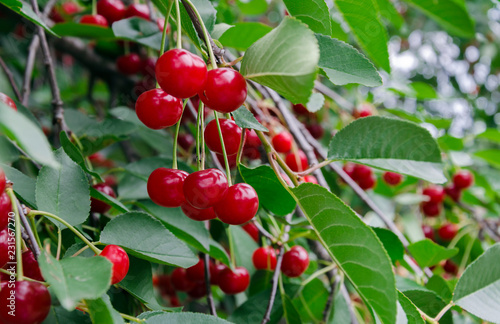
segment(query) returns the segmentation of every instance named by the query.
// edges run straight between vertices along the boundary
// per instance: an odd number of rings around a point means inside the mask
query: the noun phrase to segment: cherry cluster
[[[371,168],[367,166],[348,162],[343,166],[343,170],[364,190],[368,190],[376,186],[376,179]]]
[[[299,277],[305,272],[309,265],[309,257],[307,252],[303,247],[296,245],[286,252],[284,253],[280,271],[285,275],[291,278]],[[277,258],[275,249],[269,246],[266,247],[260,247],[253,252],[252,259],[255,268],[259,270],[276,270]]]

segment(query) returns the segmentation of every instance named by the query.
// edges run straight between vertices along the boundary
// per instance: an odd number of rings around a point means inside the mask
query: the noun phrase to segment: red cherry
[[[150,76],[151,78],[155,78],[155,73],[156,59],[151,57],[149,57],[147,58],[142,60],[141,72],[144,76]]]
[[[101,15],[97,14],[95,15],[83,15],[80,20],[80,24],[92,25],[104,27],[108,27],[108,23],[105,17]]]
[[[262,143],[255,130],[251,129],[246,129],[246,133],[245,146],[247,147],[251,147],[256,148],[260,147]]]
[[[148,6],[145,4],[132,4],[126,9],[124,18],[137,17],[139,17],[148,20],[150,19],[150,14]]]
[[[104,214],[105,213],[111,209],[111,206],[105,202],[102,201],[94,198],[91,198],[91,212]],[[116,198],[116,195],[113,189],[108,185],[104,183],[100,183],[93,186],[94,189],[114,198]]]
[[[48,315],[51,307],[51,298],[48,289],[42,284],[37,282],[23,281],[18,281],[14,283],[6,282],[2,282],[0,293],[0,322],[4,324],[39,324],[43,322]],[[9,305],[15,305],[15,316],[8,313],[12,311]],[[10,299],[14,297],[14,301]]]
[[[135,83],[133,90],[132,88],[132,96],[133,100],[137,100],[140,95],[147,91],[152,90],[156,88],[156,83],[155,79],[150,77],[151,76],[145,76],[145,77],[138,79],[140,80]]]
[[[392,172],[386,172],[383,174],[383,178],[384,180],[388,185],[395,186],[399,185],[402,182],[403,176],[400,174]]]
[[[259,205],[259,200],[256,191],[250,185],[243,183],[238,183],[228,188],[225,198],[214,206],[214,210],[218,218],[224,223],[234,225],[240,225],[245,223],[252,219],[257,213]]]
[[[243,292],[248,288],[250,281],[250,277],[248,271],[243,267],[236,267],[233,272],[229,267],[219,273],[219,286],[224,293],[229,294],[237,294]]]
[[[191,204],[194,207],[202,209],[213,206],[224,198],[228,189],[228,185],[226,176],[220,170],[213,168],[195,172],[191,174],[185,179],[183,189],[187,202]]]
[[[217,218],[214,209],[211,207],[203,209],[199,209],[192,206],[188,203],[183,203],[185,204],[182,204],[181,208],[184,214],[189,218],[198,221],[204,221],[213,219]]]
[[[176,296],[170,296],[170,306],[173,307],[180,307],[181,305],[181,304],[178,297]]]
[[[284,274],[289,277],[298,277],[303,274],[309,265],[309,257],[307,252],[302,246],[295,245],[288,251],[283,255],[283,259],[281,269]]]
[[[186,292],[190,290],[194,287],[194,283],[188,279],[186,273],[186,269],[180,268],[175,268],[171,275],[171,279],[172,283],[176,290]]]
[[[24,276],[33,279],[40,281],[44,281],[44,279],[41,273],[38,263],[35,258],[33,252],[29,250],[23,252],[22,255],[23,272]]]
[[[171,277],[167,275],[161,275],[159,276],[158,277],[158,282],[156,286],[158,287],[162,296],[175,296],[175,289],[171,280]]]
[[[348,176],[354,180],[354,171],[356,166],[357,165],[351,162],[348,162],[343,166],[343,170]]]
[[[440,203],[428,202],[422,202],[421,207],[423,212],[425,216],[430,217],[436,217],[440,214],[441,210],[441,205]]]
[[[0,194],[0,230],[6,228],[9,222],[9,214],[12,210],[12,206],[10,198],[5,191]]]
[[[116,187],[118,182],[115,176],[113,175],[109,175],[104,177],[104,183],[112,187]]]
[[[227,155],[232,155],[237,153],[241,142],[242,129],[232,120],[226,119],[219,119],[220,126],[222,134]],[[205,129],[204,136],[206,144],[211,151],[221,154],[223,154],[221,143],[215,119],[208,123]]]
[[[203,282],[196,282],[193,288],[187,292],[188,296],[189,296],[194,299],[198,299],[204,297],[207,293],[206,284],[203,280]]]
[[[305,171],[308,167],[308,163],[307,158],[304,152],[300,150],[299,150],[295,153],[292,152],[286,155],[285,160],[286,163],[291,170],[295,172]]]
[[[198,263],[186,269],[186,278],[194,282],[205,282],[205,278],[204,267],[205,263],[203,259],[200,258]]]
[[[352,174],[352,178],[357,182],[359,182],[361,180],[366,179],[372,176],[373,173],[371,168],[367,166],[359,164],[355,164],[353,170]]]
[[[455,237],[458,232],[459,228],[456,224],[449,223],[443,225],[439,228],[438,233],[441,238],[446,241],[450,241]]]
[[[308,116],[310,113],[307,109],[303,104],[295,104],[291,106],[293,110],[297,115]]]
[[[259,240],[259,231],[256,225],[255,225],[251,222],[248,223],[242,226],[242,228],[252,237],[255,242],[258,242]]]
[[[186,151],[190,151],[191,149],[195,144],[195,139],[191,134],[187,133],[182,133],[178,135],[178,137],[177,141],[178,145]]]
[[[5,191],[6,185],[6,177],[4,172],[2,168],[0,168],[0,193],[3,193]]]
[[[429,198],[428,202],[439,203],[443,201],[444,199],[444,195],[445,193],[443,187],[439,186],[432,186],[425,188],[422,193],[424,195],[429,197]]]
[[[443,269],[448,273],[455,275],[458,273],[458,266],[450,260],[446,260],[445,264],[443,265]]]
[[[360,106],[362,107],[356,108],[354,109],[353,114],[353,115],[356,119],[370,116],[373,114],[371,106],[366,104],[364,104]]]
[[[129,258],[125,250],[120,247],[116,245],[107,245],[99,255],[106,258],[112,263],[112,275],[111,284],[116,284],[123,280],[127,274],[129,269]]]
[[[219,283],[219,276],[221,272],[227,268],[224,264],[217,264],[211,263],[210,266],[210,283],[213,285],[218,285]]]
[[[247,158],[251,160],[257,160],[261,158],[261,154],[259,150],[257,148],[251,147],[247,147],[243,149],[243,155]]]
[[[207,78],[207,69],[203,59],[183,49],[172,49],[163,54],[158,60],[156,66],[156,77],[159,84],[167,93],[179,98],[188,98],[194,96],[203,89]]]
[[[435,240],[435,238],[434,231],[432,227],[427,225],[422,225],[422,230],[425,237],[433,241]]]
[[[139,119],[149,128],[157,130],[175,125],[180,119],[183,111],[181,99],[174,97],[166,93],[161,89],[154,89],[145,92],[139,96],[135,105],[136,113]]]
[[[98,152],[89,156],[89,160],[95,165],[101,167],[105,167],[107,168],[114,167],[114,162],[111,160],[110,160],[102,154]]]
[[[453,179],[453,183],[457,189],[465,189],[471,186],[474,180],[472,173],[467,170],[462,170],[454,174]]]
[[[3,268],[7,262],[12,261],[16,261],[14,260],[9,260],[9,246],[10,244],[11,246],[15,239],[14,235],[14,231],[10,231],[6,228],[4,228],[4,229],[0,231],[0,268]]]
[[[138,54],[134,53],[130,53],[119,57],[117,60],[117,67],[120,72],[126,75],[132,75],[137,74],[140,70],[142,65],[141,60]]]
[[[118,0],[99,0],[97,3],[97,13],[105,17],[110,25],[119,20],[123,19],[126,10],[125,6],[122,1]]]
[[[318,181],[316,177],[311,175],[307,175],[305,176],[304,176],[302,180],[305,182],[309,183],[318,184]]]
[[[181,170],[162,168],[158,168],[151,173],[148,179],[147,186],[148,194],[152,201],[161,206],[166,207],[180,207],[185,201],[183,189],[184,183],[189,174],[186,172]]]
[[[239,72],[229,68],[219,68],[208,71],[206,84],[202,91],[199,92],[200,99],[210,108],[222,113],[230,113],[242,106],[247,96],[247,87],[245,79]]]
[[[4,103],[5,104],[13,109],[17,111],[17,107],[14,101],[8,96],[3,93],[0,92],[0,102]]]
[[[164,32],[163,31],[165,27],[165,18],[157,18],[156,22],[159,30],[160,32]],[[171,29],[171,27],[169,23],[167,23],[167,27],[166,33],[169,34]]]
[[[272,138],[272,144],[276,151],[280,153],[287,153],[291,150],[293,141],[293,136],[288,132],[284,131],[276,135]]]
[[[462,191],[459,187],[458,189],[455,184],[450,184],[450,185],[445,187],[444,190],[447,196],[449,196],[453,201],[457,202],[459,201],[461,197]]]
[[[317,124],[309,124],[311,125],[307,125],[306,128],[309,132],[313,138],[317,139],[321,139],[322,138],[324,134],[324,130],[321,125]]]
[[[230,169],[234,169],[237,165],[237,156],[236,154],[234,155],[229,155],[227,156]],[[225,163],[224,156],[221,154],[216,154],[216,156],[219,162],[223,168],[225,167]]]
[[[76,13],[80,11],[80,10],[79,6],[75,3],[70,1],[63,3],[61,7],[63,11],[63,13],[67,15],[71,15]]]
[[[368,190],[374,188],[376,184],[376,178],[372,175],[368,176],[370,177],[363,178],[357,181],[357,182],[361,189],[366,190]]]
[[[252,261],[256,269],[269,270],[275,270],[277,262],[275,249],[269,246],[267,247],[262,247],[255,250],[252,256]]]

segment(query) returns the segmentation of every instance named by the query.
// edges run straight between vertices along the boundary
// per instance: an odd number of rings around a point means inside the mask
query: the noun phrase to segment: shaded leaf
[[[418,242],[410,244],[408,247],[408,249],[418,264],[422,267],[426,267],[435,265],[439,263],[440,261],[448,259],[454,256],[458,253],[458,248],[448,249],[440,245],[439,245],[428,239],[425,239]]]
[[[309,26],[310,29],[316,33],[327,35],[331,34],[330,12],[325,0],[303,0],[299,1],[293,0],[284,0],[288,13],[292,16],[298,19]]]
[[[261,124],[259,122],[250,111],[249,111],[243,106],[238,109],[232,113],[233,116],[236,124],[242,128],[253,129],[265,132],[268,132],[269,130]]]
[[[237,23],[233,26],[229,27],[218,39],[225,47],[231,47],[237,50],[241,51],[245,51],[249,47],[255,42],[271,31],[272,31],[272,27],[266,25],[259,22],[244,22],[242,23]]]
[[[113,32],[111,28],[100,26],[87,24],[83,24],[75,22],[56,23],[52,28],[53,32],[57,33],[59,36],[68,37],[88,38],[94,40],[106,38],[114,38]]]

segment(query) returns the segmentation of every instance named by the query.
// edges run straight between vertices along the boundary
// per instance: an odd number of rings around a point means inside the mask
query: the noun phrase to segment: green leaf
[[[247,110],[244,106],[243,106],[238,109],[232,113],[233,116],[236,124],[242,128],[250,129],[254,129],[259,131],[268,132],[269,130],[261,124],[258,121],[251,112]]]
[[[286,8],[291,16],[293,16],[309,26],[310,29],[316,33],[327,35],[331,34],[330,12],[325,0],[304,0],[300,1],[292,0],[284,0]]]
[[[260,205],[271,211],[273,213],[280,216],[284,216],[292,212],[296,208],[296,203],[290,194],[282,185],[278,179],[272,168],[266,165],[263,165],[253,169],[248,168],[241,164],[239,166],[239,171],[244,181],[252,186],[256,191],[258,195]]]
[[[55,159],[52,149],[41,129],[28,118],[7,106],[3,103],[0,103],[0,134],[4,134],[14,142],[27,153],[28,157],[42,164],[54,167],[58,167],[59,165]]]
[[[218,260],[224,264],[228,266],[230,266],[230,260],[228,255],[225,249],[216,241],[212,239],[210,239],[210,246],[209,255],[216,260]]]
[[[324,309],[326,305],[328,297],[328,291],[321,280],[316,278],[310,282],[305,286],[303,288],[293,300],[295,307],[299,313],[301,318],[304,323],[315,323],[321,321]]]
[[[306,106],[307,110],[310,112],[314,113],[320,110],[323,106],[325,101],[325,97],[320,93],[313,93],[310,97]]]
[[[245,267],[248,271],[251,276],[255,271],[255,267],[253,266],[252,259],[253,252],[259,247],[255,241],[239,226],[231,226],[231,233],[233,237],[234,247],[235,251],[236,265]]]
[[[114,22],[112,26],[112,31],[117,38],[118,38],[135,42],[159,51],[161,48],[161,42],[162,34],[156,23],[137,17],[131,17],[133,18],[124,19]]]
[[[95,25],[83,24],[75,22],[66,22],[64,23],[58,23],[53,26],[52,30],[60,36],[65,37],[70,37],[87,38],[95,40],[99,39],[108,38],[114,39],[114,35],[112,29],[107,27],[99,26]]]
[[[89,309],[89,314],[91,318],[93,323],[106,324],[121,324],[125,323],[119,312],[114,309],[111,303],[108,295],[104,295],[100,298],[91,300],[86,300],[85,302]]]
[[[78,310],[74,310],[70,312],[60,306],[52,306],[50,312],[48,316],[42,324],[64,324],[69,323],[88,324],[92,324],[91,320],[88,314],[84,314],[84,313]]]
[[[326,74],[330,81],[337,85],[342,85],[356,83],[371,87],[382,85],[382,79],[374,65],[362,54],[352,46],[339,40],[323,35],[316,34],[320,50],[320,57],[318,65]]]
[[[457,284],[454,292],[453,301],[467,311],[479,317],[484,320],[492,322],[497,322],[500,317],[500,309],[498,306],[498,297],[500,294],[500,265],[498,261],[500,258],[500,244],[497,243],[489,248],[485,253],[468,266],[460,278]]]
[[[91,197],[102,201],[105,202],[110,205],[114,208],[123,213],[129,212],[129,209],[125,206],[119,201],[115,198],[95,189],[92,187],[90,187],[90,193]]]
[[[301,324],[302,322],[301,318],[291,299],[286,294],[282,294],[284,317],[286,321],[287,324]]]
[[[197,313],[184,312],[180,313],[167,313],[155,315],[147,318],[145,324],[166,324],[164,323],[173,324],[201,324],[199,323],[208,324],[231,324],[231,323],[221,318],[205,314]]]
[[[331,324],[342,324],[351,322],[351,318],[350,313],[349,306],[346,301],[342,293],[338,293],[335,297],[331,317]]]
[[[393,323],[397,316],[395,280],[390,260],[380,241],[372,230],[359,219],[352,210],[333,194],[326,189],[317,185],[307,183],[292,189],[298,204],[313,227],[327,251],[366,302],[375,312],[383,323]]]
[[[26,203],[33,208],[36,208],[36,204],[35,191],[36,182],[34,179],[27,176],[23,173],[16,169],[11,167],[4,164],[0,164],[0,168],[2,168],[6,176],[9,180],[13,182],[13,188],[16,194]]]
[[[103,182],[103,180],[99,174],[88,169],[85,159],[83,155],[79,149],[70,141],[66,132],[62,131],[60,134],[60,139],[61,145],[63,149],[70,158],[79,165],[82,169],[100,182]]]
[[[406,315],[407,323],[410,324],[424,324],[424,320],[422,318],[415,305],[402,293],[398,291],[398,299],[399,303],[404,311]]]
[[[112,263],[105,258],[99,256],[90,258],[76,257],[69,258],[58,261],[44,250],[38,260],[41,271],[44,278],[50,285],[53,292],[54,292],[62,306],[69,311],[73,310],[81,299],[93,299],[98,298],[107,291],[111,282],[111,275]]]
[[[500,144],[500,131],[496,129],[492,128],[489,128],[484,131],[484,132],[477,135],[476,136],[477,139],[483,139],[488,140],[494,143],[499,144]]]
[[[408,246],[408,249],[418,264],[422,267],[427,267],[435,265],[439,263],[440,261],[448,259],[454,256],[458,253],[458,248],[448,249],[444,247],[439,245],[428,239],[424,239]]]
[[[402,292],[415,306],[431,317],[435,317],[447,304],[435,293],[431,291],[421,290],[406,290]],[[450,310],[446,312],[439,322],[441,324],[453,324],[452,315]]]
[[[24,1],[12,0],[2,0],[2,4],[28,20],[36,24],[37,25],[42,27],[53,36],[58,36],[54,31],[50,29],[40,17],[36,15],[32,8],[31,4]]]
[[[399,30],[401,28],[404,22],[403,18],[399,13],[392,2],[393,1],[387,0],[376,0],[376,2],[379,8],[380,12],[381,15],[386,19],[395,27]]]
[[[137,257],[153,262],[177,266],[185,268],[192,266],[198,262],[198,258],[194,254],[183,242],[178,239],[169,231],[164,226],[161,222],[142,212],[129,212],[116,217],[109,222],[103,230],[100,237],[100,241],[105,244],[112,244],[119,245],[126,249],[128,253]]]
[[[41,210],[57,215],[73,226],[81,224],[88,218],[90,211],[90,199],[88,179],[82,169],[66,155],[61,147],[55,154],[57,162],[62,166],[58,168],[52,168],[48,166],[44,166],[39,173],[36,185],[36,197],[37,207]],[[55,220],[49,219],[61,229],[67,228],[63,224]]]
[[[256,324],[261,323],[263,317],[266,311],[267,306],[268,306],[271,289],[266,290],[252,296],[240,306],[229,316],[228,320],[235,323],[241,323]],[[279,322],[283,315],[281,294],[277,294],[271,311],[269,323],[274,324]]]
[[[245,51],[255,42],[271,31],[272,31],[272,27],[258,22],[244,22],[242,23],[237,23],[233,26],[229,28],[220,36],[218,40],[226,47],[231,47],[239,51]]]
[[[335,0],[334,2],[345,21],[350,27],[358,43],[374,62],[388,72],[390,72],[390,67],[388,49],[388,39],[386,29],[379,19],[379,10],[373,0]]]
[[[427,130],[415,124],[400,120],[373,116],[359,119],[351,123],[336,134],[330,142],[328,155],[329,159],[351,161],[390,171],[417,177],[435,183],[443,183],[447,180],[443,173],[442,168],[441,154],[436,141]]]
[[[474,37],[475,30],[474,29],[474,23],[469,15],[463,2],[461,3],[455,0],[404,0],[427,15],[438,23],[449,32],[457,36],[470,38]]]
[[[474,157],[475,156],[484,160],[490,164],[491,165],[497,168],[500,168],[500,150],[496,149],[488,149],[486,150],[478,151],[474,153]]]
[[[262,14],[266,12],[268,7],[268,4],[266,0],[236,0],[236,3],[241,12],[247,15],[258,15]]]
[[[0,163],[10,164],[18,160],[20,155],[18,149],[13,145],[9,139],[1,135],[0,140]]]
[[[446,302],[450,302],[452,300],[453,292],[452,294],[452,289],[446,280],[441,277],[442,276],[437,275],[433,275],[428,281],[425,286],[428,289],[435,292],[437,294]]]
[[[411,91],[410,93],[411,95],[419,100],[423,100],[436,99],[438,98],[438,95],[435,89],[430,85],[426,83],[422,82],[414,82],[408,85]]]
[[[389,255],[393,264],[397,261],[403,259],[404,255],[404,247],[402,243],[396,235],[392,231],[382,228],[372,227],[373,230],[378,237],[382,243],[385,249]]]
[[[306,103],[312,92],[317,72],[317,65],[319,58],[319,49],[313,33],[302,23],[292,18],[286,17],[278,27],[254,43],[246,52],[242,61],[241,72],[245,77],[275,90],[294,103]]]

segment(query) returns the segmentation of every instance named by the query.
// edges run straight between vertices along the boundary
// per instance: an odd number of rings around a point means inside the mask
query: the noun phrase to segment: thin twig
[[[330,286],[330,291],[328,297],[327,302],[323,311],[322,320],[323,323],[327,323],[330,315],[331,310],[333,306],[333,302],[335,298],[335,295],[339,285],[339,281],[337,277],[337,275]]]
[[[500,241],[500,236],[496,233],[495,229],[491,227],[489,223],[471,207],[466,205],[462,203],[458,203],[459,206],[464,209],[467,210],[480,226],[481,228],[485,230],[492,239],[496,241]]]
[[[352,304],[349,294],[344,284],[341,288],[341,292],[344,298],[344,299],[349,307],[348,307],[351,319],[351,323],[354,324],[359,324],[358,320],[355,313],[354,307]]]
[[[325,85],[318,81],[316,81],[315,84],[315,89],[319,92],[334,100],[338,105],[342,107],[351,111],[354,110],[355,106],[350,102],[345,99],[340,95],[338,94],[333,90],[329,88]]]
[[[211,289],[210,276],[209,266],[210,262],[210,258],[208,254],[203,254],[204,262],[204,268],[205,280],[207,292],[207,300],[211,315],[217,317],[217,313]],[[208,221],[207,224],[208,226]]]
[[[40,249],[37,243],[37,241],[33,233],[34,229],[36,232],[36,228],[32,229],[25,214],[24,206],[21,206],[21,205],[18,199],[16,203],[18,207],[20,218],[27,234],[28,238],[27,243],[30,248],[33,252],[36,260],[40,254]]]
[[[13,74],[7,66],[6,64],[0,56],[0,64],[6,75],[17,98],[19,100],[21,100],[21,94],[19,90],[15,80]]]
[[[273,242],[276,240],[273,235],[268,232],[261,224],[256,221],[256,219],[253,219],[253,223],[257,228],[262,235],[267,238]]]

